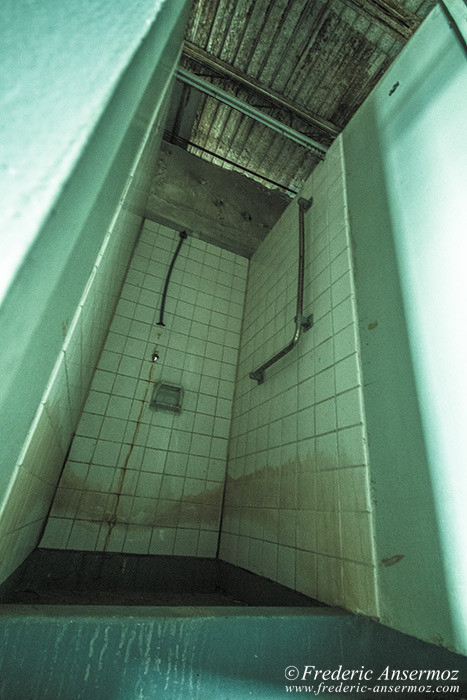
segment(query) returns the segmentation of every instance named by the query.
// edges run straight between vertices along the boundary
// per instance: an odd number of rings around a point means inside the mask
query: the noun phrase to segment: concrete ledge
[[[187,229],[202,240],[248,258],[252,255],[276,222],[291,199],[277,190],[270,190],[251,179],[238,173],[221,168],[171,144],[163,143],[146,206],[145,217],[178,230]]]
[[[227,700],[247,698],[258,700],[278,700],[298,686],[307,694],[317,695],[320,682],[335,689],[329,692],[321,687],[319,694],[321,698],[428,697],[446,700],[466,697],[467,659],[389,629],[369,620],[320,608],[143,608],[18,606],[4,606],[0,610],[1,680],[0,697],[11,700],[56,698],[60,700],[103,700],[165,697],[174,700]],[[402,688],[403,682],[387,680],[391,673],[424,670],[435,674],[433,681],[419,680],[409,685],[419,687],[419,692],[373,691],[373,685]],[[354,673],[353,692],[336,690],[344,671]],[[454,685],[460,688],[458,692],[434,690]],[[358,676],[362,671],[367,674],[365,680]],[[353,682],[345,679],[343,685],[350,686]],[[445,678],[455,670],[452,680]]]

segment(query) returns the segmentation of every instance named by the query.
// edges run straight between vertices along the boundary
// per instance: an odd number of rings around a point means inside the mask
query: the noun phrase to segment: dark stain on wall
[[[107,551],[112,531],[117,522],[117,512],[119,505],[123,486],[127,470],[128,463],[135,445],[136,440],[140,427],[142,414],[147,398],[150,387],[152,383],[152,377],[154,365],[151,363],[145,393],[141,405],[132,440],[123,466],[121,470],[117,487],[116,495],[111,514],[107,515],[106,520],[108,526],[108,530],[106,536],[103,547],[103,551]]]
[[[387,558],[381,560],[381,565],[386,567],[395,565],[396,564],[406,557],[405,556],[405,555],[398,554],[400,555],[395,555],[391,557]]]

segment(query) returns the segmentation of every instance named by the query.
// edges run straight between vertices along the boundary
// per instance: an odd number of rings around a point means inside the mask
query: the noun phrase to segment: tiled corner
[[[250,261],[250,265],[231,430],[229,468],[219,557],[232,563],[246,567],[325,602],[368,614],[375,614],[374,580],[375,572],[367,458],[350,241],[347,223],[344,176],[340,139],[336,139],[324,163],[315,170],[300,195],[313,198],[313,204],[306,217],[306,261],[304,287],[304,314],[314,313],[314,328],[303,334],[294,350],[267,370],[263,385],[250,380],[249,373],[287,344],[293,334],[297,280],[298,212],[293,201]],[[356,581],[366,581],[359,598]]]
[[[77,548],[77,543],[88,550],[212,557],[216,556],[233,395],[248,260],[191,237],[184,242],[176,262],[168,289],[163,326],[158,325],[162,293],[168,269],[179,240],[178,232],[146,220],[134,253],[74,438],[42,545],[58,541],[61,548]],[[182,412],[178,414],[151,410],[149,405],[154,385],[158,380],[184,388]],[[67,538],[57,535],[57,519],[74,522]],[[156,364],[150,361],[154,351],[160,356]]]

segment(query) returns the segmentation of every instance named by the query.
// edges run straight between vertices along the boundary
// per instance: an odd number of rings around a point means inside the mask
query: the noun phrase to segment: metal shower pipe
[[[162,298],[159,321],[157,324],[159,326],[165,326],[165,323],[163,322],[166,299],[169,284],[172,273],[177,257],[179,253],[184,240],[186,239],[188,235],[187,231],[184,230],[179,232],[179,242],[170,264],[163,290]],[[153,361],[157,361],[154,358],[153,356]]]
[[[307,316],[303,316],[303,298],[304,278],[305,256],[305,213],[311,207],[312,199],[308,200],[303,198],[298,198],[299,216],[299,248],[298,275],[297,298],[294,335],[288,345],[286,346],[258,368],[249,374],[250,378],[256,380],[260,385],[264,380],[264,371],[293,349],[298,342],[302,331],[307,331],[313,326],[313,313]]]

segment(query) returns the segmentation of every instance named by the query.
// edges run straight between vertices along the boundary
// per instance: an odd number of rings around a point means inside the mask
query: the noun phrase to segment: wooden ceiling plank
[[[295,63],[281,91],[284,95],[286,94],[291,101],[295,101],[300,88],[304,80],[310,77],[310,56],[315,53],[315,61],[319,58],[314,51],[314,45],[316,39],[322,31],[322,27],[327,20],[332,0],[317,0],[314,9],[314,14],[309,16],[308,21],[303,23],[307,31],[305,37],[306,41],[301,50],[298,59]]]
[[[307,38],[306,26],[310,26],[310,23],[304,25],[302,33],[300,33],[300,29],[307,15],[306,9],[310,7],[308,0],[290,0],[281,19],[280,29],[275,33],[273,42],[256,77],[261,84],[268,87],[272,87],[282,94],[285,94],[279,83],[275,84],[278,78],[278,74],[282,71],[289,76],[293,70],[295,63],[300,55],[303,48],[306,44]],[[251,70],[245,71],[251,75]]]
[[[354,31],[353,24],[358,19],[354,10],[347,10],[352,13],[348,19],[341,15],[336,17],[340,33],[340,41],[330,45],[329,49],[325,54],[327,42],[325,37],[317,54],[324,56],[318,69],[313,73],[322,72],[318,82],[320,89],[314,100],[314,106],[319,112],[330,116],[333,121],[343,126],[350,120],[350,114],[337,112],[336,107],[340,106],[343,94],[346,100],[349,93],[349,81],[356,81],[357,85],[367,79],[368,59],[374,48],[366,38],[364,34]],[[313,87],[309,88],[305,83],[299,98],[301,102],[307,102],[313,97]],[[362,102],[366,93],[360,90]],[[345,47],[345,51],[341,51],[340,47]]]
[[[271,144],[270,143],[266,152],[266,157],[262,163],[265,172],[280,173],[283,181],[289,183],[295,171],[295,165],[299,154],[306,149],[294,147],[283,138],[278,133]]]
[[[256,49],[256,44],[259,36],[263,35],[267,18],[269,13],[270,3],[268,3],[266,9],[262,3],[258,1],[255,3],[240,41],[238,47],[235,57],[230,63],[238,69],[248,73],[248,67]]]
[[[237,149],[235,148],[237,141],[237,136],[243,120],[245,116],[236,110],[231,110],[226,123],[226,132],[223,138],[217,145],[217,152],[221,153],[223,156],[231,160],[235,160]]]
[[[212,31],[212,28],[222,0],[195,0],[192,7],[186,32],[186,37],[196,41],[198,45],[206,46],[207,42]]]
[[[340,0],[346,4],[353,7],[359,11],[365,13],[368,17],[377,22],[380,26],[400,39],[409,40],[420,24],[421,20],[418,16],[403,6],[403,5],[392,0]]]
[[[232,109],[226,107],[226,118],[222,126],[222,130],[217,132],[217,138],[216,142],[212,142],[212,145],[217,152],[225,147],[223,145],[228,143],[232,145],[235,153],[242,152],[245,143],[237,138],[237,133],[240,122],[233,120],[232,115],[240,113],[236,110]],[[237,89],[235,92],[236,97],[241,100],[245,100],[247,97],[242,90]]]
[[[221,51],[216,53],[219,58],[230,64],[234,63],[235,59],[239,50],[244,33],[249,25],[254,5],[254,0],[248,0],[238,3],[232,3],[234,9],[228,30],[226,33]]]
[[[306,51],[311,39],[313,28],[320,17],[322,5],[326,3],[320,2],[306,2],[297,20],[290,39],[283,48],[282,54],[278,56],[274,74],[270,80],[265,72],[265,78],[262,82],[266,82],[267,86],[273,88],[282,95],[289,97],[287,88],[292,77],[300,68],[303,55]]]
[[[287,93],[293,100],[302,104],[313,104],[314,112],[318,111],[318,105],[321,100],[317,100],[317,96],[322,90],[324,84],[332,85],[334,72],[334,61],[346,58],[346,42],[349,35],[349,26],[342,21],[340,11],[329,1],[320,15],[319,20],[316,24],[308,46],[302,58],[300,68],[293,73],[287,87]]]
[[[287,0],[275,0],[266,4],[267,9],[264,13],[264,23],[261,32],[253,40],[254,48],[247,67],[244,71],[263,85],[265,81],[260,81],[260,75],[265,62],[271,52],[275,52],[276,48],[277,37],[283,27],[284,19],[284,12],[287,4]]]
[[[337,136],[340,130],[335,125],[319,116],[310,113],[299,105],[291,102],[274,91],[259,84],[256,80],[221,60],[209,54],[201,48],[195,46],[190,42],[185,42],[183,51],[183,55],[212,70],[230,79],[248,90],[252,94],[267,100],[275,106],[288,111],[294,114],[315,128],[317,128],[330,138]]]
[[[214,17],[209,35],[205,44],[203,44],[194,37],[194,41],[199,45],[205,47],[205,49],[214,55],[219,55],[223,49],[226,38],[229,32],[234,9],[234,5],[231,3],[226,3],[225,0],[220,0]]]
[[[214,121],[217,115],[220,105],[221,104],[210,96],[207,96],[202,109],[200,112],[198,123],[195,130],[191,133],[196,135],[196,142],[201,146],[209,148],[211,130]]]

